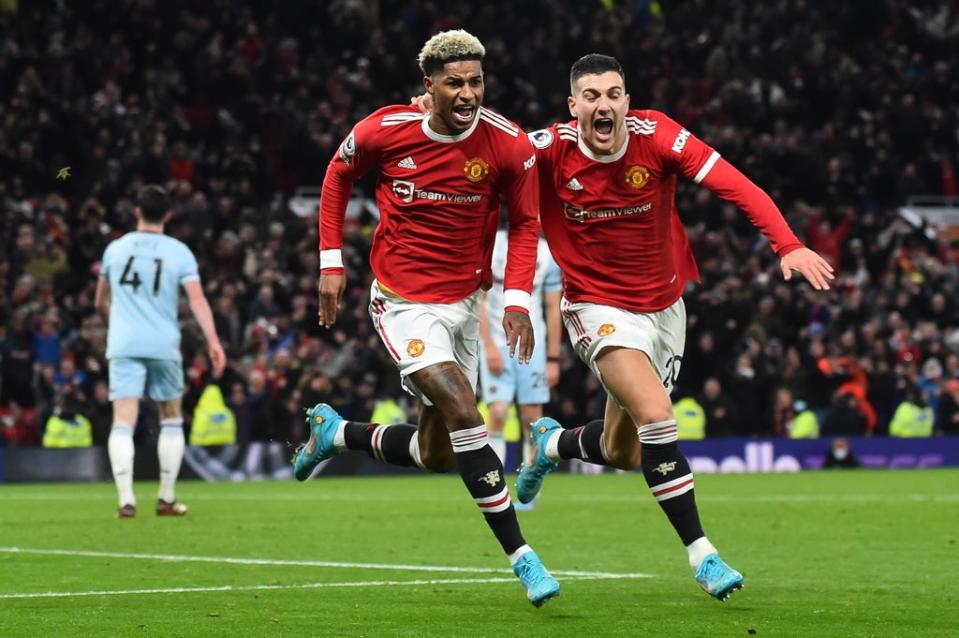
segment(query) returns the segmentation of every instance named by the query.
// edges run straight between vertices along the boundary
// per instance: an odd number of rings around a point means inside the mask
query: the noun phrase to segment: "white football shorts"
[[[652,313],[633,312],[615,307],[585,302],[571,303],[564,297],[561,302],[561,309],[564,322],[575,352],[594,372],[602,383],[602,377],[595,361],[602,350],[609,347],[620,347],[640,350],[648,356],[667,391],[671,392],[678,378],[684,352],[686,333],[686,311],[682,298],[663,310]]]
[[[413,302],[397,296],[384,289],[374,280],[371,287],[369,312],[375,328],[400,372],[404,388],[427,405],[433,404],[415,385],[409,377],[413,373],[438,363],[453,362],[458,365],[476,393],[479,364],[479,290],[456,304],[436,304]]]

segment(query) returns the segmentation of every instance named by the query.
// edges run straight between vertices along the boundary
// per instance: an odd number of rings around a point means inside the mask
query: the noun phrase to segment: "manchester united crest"
[[[419,339],[410,340],[407,346],[407,352],[409,356],[414,357],[421,356],[425,349],[425,345],[423,341]]]
[[[616,331],[616,327],[612,324],[607,323],[601,325],[597,331],[597,333],[600,337],[604,337],[609,335]]]
[[[489,164],[481,158],[476,157],[467,161],[464,167],[464,174],[471,182],[480,182],[489,174]]]
[[[649,170],[643,166],[633,165],[625,172],[625,181],[628,186],[637,189],[644,187],[648,181],[650,176]]]

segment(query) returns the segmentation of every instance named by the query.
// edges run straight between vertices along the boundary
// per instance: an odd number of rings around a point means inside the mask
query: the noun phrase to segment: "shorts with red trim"
[[[371,287],[369,312],[375,328],[400,373],[405,389],[428,405],[433,403],[415,385],[410,377],[413,373],[433,365],[445,362],[456,362],[476,393],[479,364],[479,316],[478,311],[479,291],[456,303],[448,304],[418,303],[395,295],[374,281]]]
[[[571,303],[564,297],[561,302],[562,317],[574,349],[577,354],[594,372],[610,393],[615,396],[605,384],[596,362],[598,356],[605,348],[618,347],[634,349],[645,352],[668,392],[672,390],[678,377],[684,351],[686,332],[686,312],[682,298],[663,310],[651,313],[634,312],[616,307],[586,302]]]

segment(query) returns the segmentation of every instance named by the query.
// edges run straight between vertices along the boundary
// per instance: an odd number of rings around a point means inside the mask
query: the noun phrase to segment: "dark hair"
[[[143,220],[149,223],[159,223],[163,221],[166,214],[171,208],[170,198],[166,190],[162,187],[158,185],[149,185],[144,187],[139,191],[137,205],[141,212],[141,216]]]
[[[422,62],[422,70],[425,76],[430,76],[438,72],[442,71],[447,63],[463,61],[483,61],[483,56],[476,54],[465,54],[461,55],[456,55],[442,59],[434,57],[425,58]]]
[[[576,87],[576,83],[582,76],[590,74],[600,74],[612,71],[618,73],[623,80],[625,86],[625,75],[622,67],[617,59],[606,55],[593,53],[585,55],[576,61],[572,66],[570,72],[570,79],[571,93],[575,93]]]

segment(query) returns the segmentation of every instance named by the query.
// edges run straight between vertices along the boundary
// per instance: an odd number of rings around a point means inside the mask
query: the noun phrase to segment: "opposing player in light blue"
[[[559,360],[562,329],[560,306],[562,291],[562,273],[552,256],[544,238],[539,240],[530,311],[536,342],[531,361],[526,366],[509,357],[508,345],[503,332],[489,327],[502,325],[504,313],[503,280],[507,253],[508,235],[502,230],[497,233],[492,258],[493,286],[486,294],[481,315],[481,359],[480,379],[483,398],[489,409],[488,428],[489,444],[505,463],[506,448],[504,428],[509,408],[515,402],[518,406],[519,418],[523,428],[523,441],[529,441],[529,424],[543,416],[543,405],[549,402],[550,390],[559,380]],[[524,461],[530,452],[524,448]]]
[[[108,320],[107,355],[109,362],[109,397],[113,402],[113,425],[108,441],[108,451],[119,498],[118,518],[132,518],[136,512],[136,501],[133,489],[133,430],[137,419],[140,399],[146,394],[157,403],[161,426],[158,442],[160,482],[156,511],[158,515],[179,516],[186,515],[187,507],[175,499],[175,484],[185,448],[181,402],[184,386],[178,315],[180,285],[186,292],[190,307],[206,338],[214,376],[219,377],[226,365],[226,358],[216,332],[211,309],[201,287],[196,259],[187,245],[162,233],[171,209],[168,193],[161,186],[145,186],[138,195],[137,229],[110,243],[104,252],[95,299],[96,310]]]

